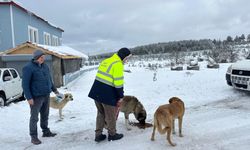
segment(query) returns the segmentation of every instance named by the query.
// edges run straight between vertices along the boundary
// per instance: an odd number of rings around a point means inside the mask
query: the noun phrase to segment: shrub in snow
[[[210,56],[208,59],[208,63],[207,68],[219,68],[219,64],[214,61]]]
[[[219,68],[219,64],[209,64],[208,63],[207,68],[215,68],[213,69]]]
[[[194,66],[187,66],[187,70],[200,70],[200,66],[198,65]]]
[[[191,61],[190,62],[190,66],[197,66],[198,65],[198,61],[197,60],[193,60]]]
[[[183,70],[183,66],[173,66],[172,65],[171,70],[176,71],[182,71]]]

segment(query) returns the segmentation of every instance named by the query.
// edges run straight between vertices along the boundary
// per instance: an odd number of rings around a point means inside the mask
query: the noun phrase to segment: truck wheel
[[[0,94],[0,107],[2,107],[6,105],[6,101],[4,96]]]

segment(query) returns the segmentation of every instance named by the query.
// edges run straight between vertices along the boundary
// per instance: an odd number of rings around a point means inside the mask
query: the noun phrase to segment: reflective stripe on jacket
[[[123,64],[120,58],[117,54],[114,54],[113,56],[102,61],[98,69],[98,70],[95,81],[94,82],[88,95],[91,98],[101,103],[113,106],[116,106],[118,100],[124,97],[123,84],[124,83],[123,78]]]
[[[102,61],[98,69],[97,75],[96,76],[96,80],[97,80],[103,83],[111,86],[117,88],[122,88],[124,83],[123,70],[123,63],[119,56],[116,54],[113,55],[113,56],[109,58]]]

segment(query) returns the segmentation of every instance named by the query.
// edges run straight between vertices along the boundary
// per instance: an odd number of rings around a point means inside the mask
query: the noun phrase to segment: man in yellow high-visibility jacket
[[[93,85],[89,93],[89,97],[95,100],[95,104],[97,108],[96,128],[95,133],[95,141],[98,142],[102,141],[106,139],[106,135],[102,134],[105,124],[108,131],[108,141],[118,140],[122,138],[123,134],[116,133],[116,106],[120,104],[124,95],[123,86],[124,82],[123,71],[124,66],[123,65],[131,55],[130,49],[126,48],[121,48],[119,51],[109,58],[103,60],[99,66],[97,74]]]

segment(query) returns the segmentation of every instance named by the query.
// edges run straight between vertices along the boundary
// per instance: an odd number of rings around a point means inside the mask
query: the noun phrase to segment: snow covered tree
[[[234,52],[233,45],[234,44],[230,44],[226,42],[217,41],[215,44],[213,49],[211,49],[211,50],[207,55],[209,59],[209,57],[211,58],[217,63],[234,62],[237,60],[238,56],[238,55],[235,50]]]
[[[170,55],[170,57],[172,61],[175,65],[182,64],[183,62],[183,60],[184,54],[177,50],[173,51]]]
[[[228,56],[228,62],[236,62],[238,59],[238,52],[235,50],[234,49],[232,45],[228,45],[227,44],[226,49]]]
[[[240,42],[240,40],[238,36],[236,36],[234,40],[234,42]]]
[[[250,34],[248,34],[247,38],[247,42],[250,42]]]
[[[239,38],[240,42],[244,42],[245,40],[245,35],[243,33]]]
[[[233,42],[233,38],[230,36],[228,36],[226,41],[229,42],[227,43]]]

